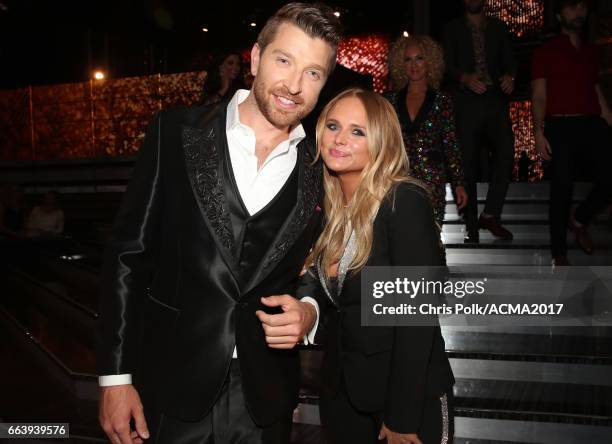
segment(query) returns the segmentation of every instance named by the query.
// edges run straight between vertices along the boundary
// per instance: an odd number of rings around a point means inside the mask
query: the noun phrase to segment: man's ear
[[[255,43],[251,51],[251,73],[253,76],[257,76],[257,74],[259,66],[261,53],[261,49],[258,43]]]

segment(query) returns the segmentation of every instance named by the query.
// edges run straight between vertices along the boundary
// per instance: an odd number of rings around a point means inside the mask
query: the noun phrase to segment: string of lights
[[[532,106],[529,100],[523,101],[515,101],[510,104],[510,112],[515,140],[515,163],[513,176],[515,180],[522,179],[526,179],[529,181],[537,181],[542,179],[544,175],[542,163],[536,152],[533,122]],[[520,171],[525,165],[528,171]]]
[[[104,79],[103,73],[98,73],[92,81],[75,84],[27,88],[0,93],[0,111],[8,119],[2,119],[2,132],[6,135],[0,143],[0,159],[33,159],[75,158],[95,156],[119,156],[137,152],[145,125],[151,114],[162,107],[177,104],[192,105],[198,102],[204,73],[192,73],[149,76],[124,79]],[[383,92],[387,90],[388,67],[386,58],[392,38],[383,34],[346,37],[340,44],[338,50],[338,62],[349,69],[372,76],[374,91]],[[542,165],[535,151],[531,105],[528,100],[511,103],[511,113],[515,138],[515,178],[526,175],[521,169],[527,160],[527,177],[531,182],[543,178]],[[486,0],[487,13],[504,21],[516,37],[523,37],[542,31],[544,16],[544,0]],[[65,112],[62,119],[53,118],[60,106]]]
[[[536,34],[541,31],[544,25],[544,0],[486,0],[486,9],[487,15],[495,17],[505,22],[509,29],[515,36],[520,37]]]
[[[387,80],[388,74],[387,59],[387,55],[390,45],[390,38],[383,35],[369,35],[365,36],[357,36],[344,39],[340,44],[338,50],[338,63],[354,71],[364,74],[372,75],[374,83],[373,87],[375,91],[381,93],[387,90]]]

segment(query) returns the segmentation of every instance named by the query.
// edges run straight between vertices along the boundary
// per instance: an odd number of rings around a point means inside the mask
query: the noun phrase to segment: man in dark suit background
[[[239,90],[230,101],[217,106],[161,111],[147,130],[145,141],[105,255],[101,288],[98,357],[101,390],[100,422],[114,444],[138,443],[146,439],[158,443],[288,443],[299,386],[299,360],[295,344],[316,330],[317,302],[294,299],[295,283],[320,225],[321,163],[313,163],[315,145],[307,138],[299,121],[313,110],[323,85],[334,68],[339,37],[337,21],[328,7],[294,3],[283,7],[265,24],[251,53],[251,65],[255,80],[251,91]]]
[[[513,234],[500,224],[500,219],[514,164],[514,137],[509,112],[509,97],[513,92],[516,67],[510,34],[504,23],[492,17],[485,16],[484,0],[464,0],[466,14],[448,23],[444,35],[444,46],[447,75],[454,98],[458,137],[462,147],[464,171],[468,203],[464,211],[466,226],[466,242],[479,243],[479,228],[487,229],[495,236],[504,239],[513,239]],[[480,154],[480,141],[484,135],[494,155],[490,181],[484,210],[478,218],[477,188],[476,184]]]

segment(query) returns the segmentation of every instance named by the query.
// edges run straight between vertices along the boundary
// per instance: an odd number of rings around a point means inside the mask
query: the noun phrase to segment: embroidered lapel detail
[[[194,195],[202,215],[211,233],[215,239],[224,257],[232,269],[236,269],[236,261],[233,254],[234,248],[234,240],[230,217],[225,198],[223,185],[221,181],[220,166],[220,154],[216,139],[218,130],[214,124],[204,129],[184,126],[182,131],[183,143],[187,171]]]

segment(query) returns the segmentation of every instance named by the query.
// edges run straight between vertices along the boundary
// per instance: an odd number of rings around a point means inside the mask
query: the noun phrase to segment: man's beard
[[[572,20],[568,21],[561,17],[560,22],[562,27],[569,30],[574,31],[581,31],[584,27],[586,23],[586,17],[578,17]]]
[[[293,96],[284,88],[278,88],[272,91],[268,91],[265,84],[257,79],[256,76],[252,88],[256,102],[260,111],[269,122],[276,127],[281,128],[289,126],[292,127],[296,125],[307,115],[313,110],[314,104],[310,105],[306,104],[304,100],[299,96]],[[275,109],[269,100],[270,94],[288,98],[295,101],[297,107],[295,112],[285,112],[279,109]]]
[[[466,7],[467,11],[472,14],[478,14],[483,11],[484,7],[484,1],[481,1],[477,3],[473,3],[471,2],[466,5]]]

